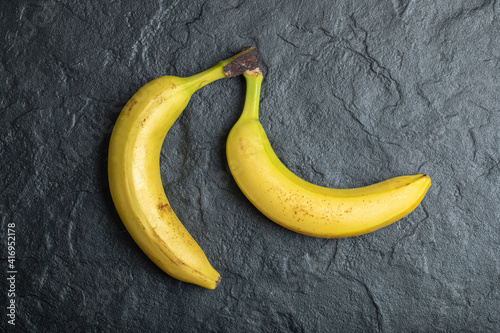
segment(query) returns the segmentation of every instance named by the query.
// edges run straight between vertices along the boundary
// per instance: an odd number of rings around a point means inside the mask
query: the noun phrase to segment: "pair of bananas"
[[[182,224],[170,205],[163,188],[160,171],[160,152],[164,139],[170,128],[188,104],[191,96],[199,89],[216,80],[243,74],[247,84],[244,108],[240,118],[229,133],[226,149],[228,164],[234,178],[244,194],[260,211],[273,221],[293,231],[310,236],[328,238],[336,238],[354,236],[371,232],[403,218],[418,206],[431,184],[430,177],[425,174],[398,177],[365,187],[349,189],[333,189],[312,184],[298,177],[285,167],[273,151],[258,116],[261,85],[263,76],[258,67],[256,49],[251,47],[209,69],[190,77],[163,76],[144,85],[130,99],[118,117],[111,136],[108,160],[109,184],[113,201],[121,219],[134,240],[153,262],[174,278],[214,290],[220,282],[220,275],[210,264],[203,251]]]

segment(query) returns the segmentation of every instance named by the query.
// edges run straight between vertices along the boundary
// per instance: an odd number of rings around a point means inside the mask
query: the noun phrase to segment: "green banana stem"
[[[263,79],[262,73],[258,67],[253,70],[249,70],[245,71],[243,75],[245,78],[247,86],[246,91],[246,95],[244,107],[242,113],[241,118],[255,120],[259,120],[259,107],[261,86]]]
[[[194,92],[195,91],[205,86],[210,83],[223,78],[226,78],[223,68],[222,61],[220,63],[204,71],[189,77],[185,78],[186,82],[189,82],[190,91]]]

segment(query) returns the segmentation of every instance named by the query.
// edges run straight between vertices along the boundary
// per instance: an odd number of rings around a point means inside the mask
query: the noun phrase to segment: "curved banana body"
[[[112,197],[117,210],[125,226],[135,241],[151,260],[172,277],[210,289],[215,289],[220,280],[220,275],[210,264],[202,250],[177,217],[168,201],[163,188],[160,171],[160,151],[167,132],[184,109],[193,93],[210,82],[227,77],[223,68],[240,55],[247,52],[243,52],[197,75],[185,78],[170,76],[160,77],[146,84],[135,93],[125,106],[118,118],[111,136],[108,160],[109,183]]]
[[[348,189],[333,189],[312,184],[298,177],[285,167],[274,152],[258,117],[258,112],[262,75],[258,69],[251,72],[247,71],[244,75],[247,83],[246,99],[242,115],[229,133],[226,150],[229,167],[234,178],[244,194],[261,212],[274,222],[293,231],[310,236],[326,238],[336,238],[354,236],[372,232],[404,217],[416,208],[422,200],[431,184],[430,177],[424,174],[397,177],[364,187]]]

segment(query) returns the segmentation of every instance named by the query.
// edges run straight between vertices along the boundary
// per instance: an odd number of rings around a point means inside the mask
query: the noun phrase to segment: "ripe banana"
[[[244,194],[261,212],[274,222],[293,231],[310,236],[325,238],[337,238],[355,236],[371,232],[388,225],[404,217],[416,208],[422,200],[431,184],[430,176],[423,174],[397,177],[364,187],[348,189],[337,189],[322,187],[303,180],[286,168],[273,151],[266,134],[258,118],[260,90],[263,77],[258,67],[255,70],[243,73],[247,84],[245,104],[241,116],[229,133],[226,150],[229,167],[234,178]]]
[[[185,108],[193,93],[202,87],[216,80],[241,74],[244,70],[253,68],[257,65],[252,63],[254,48],[246,48],[242,52],[231,58],[221,62],[212,68],[190,77],[163,76],[148,83],[138,90],[127,103],[118,117],[111,136],[108,157],[108,172],[110,189],[113,201],[121,219],[135,241],[151,260],[172,277],[210,289],[215,289],[220,280],[220,275],[209,263],[203,251],[178,219],[167,199],[162,184],[160,172],[160,152],[165,137],[170,128]]]

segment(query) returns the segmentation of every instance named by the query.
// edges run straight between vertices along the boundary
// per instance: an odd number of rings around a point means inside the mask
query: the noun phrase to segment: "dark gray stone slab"
[[[52,1],[4,1],[0,5],[0,138],[2,282],[8,278],[7,239],[9,223],[15,223],[16,313],[15,332],[296,332],[483,332],[500,330],[500,150],[500,22],[499,1],[221,1],[104,1],[82,2]],[[259,46],[266,75],[262,91],[261,120],[278,155],[290,169],[310,182],[333,187],[362,186],[399,175],[423,172],[430,174],[434,182],[422,204],[406,218],[374,233],[354,238],[334,240],[315,239],[290,232],[269,221],[247,201],[229,174],[225,157],[225,140],[243,105],[244,79],[219,80],[198,92],[166,138],[161,161],[163,181],[172,206],[224,279],[214,292],[169,278],[142,253],[124,228],[114,208],[107,184],[106,155],[111,129],[122,107],[140,86],[161,75],[191,76],[250,45]],[[14,329],[7,323],[9,283],[2,283],[2,331]]]

